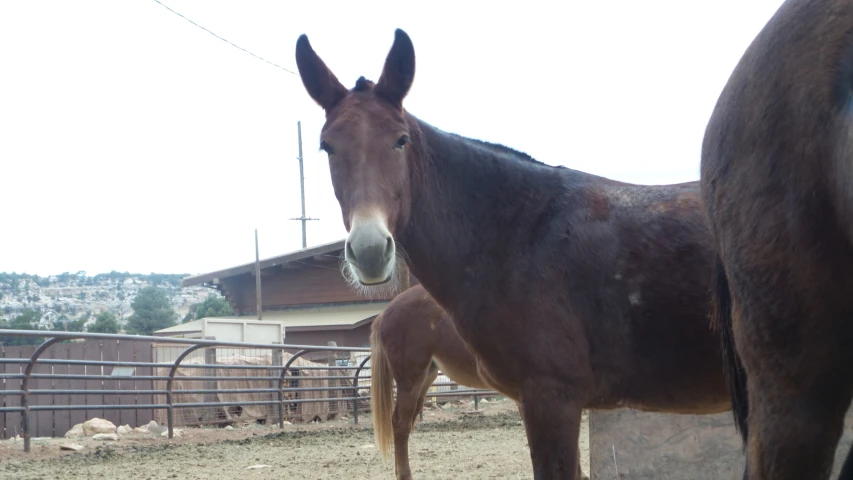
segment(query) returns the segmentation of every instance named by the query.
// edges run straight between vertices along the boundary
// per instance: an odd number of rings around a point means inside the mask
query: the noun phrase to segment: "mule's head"
[[[296,60],[302,81],[310,96],[325,110],[326,121],[322,129],[320,147],[327,152],[334,191],[342,210],[343,220],[348,233],[346,241],[345,256],[348,273],[363,286],[384,285],[396,278],[399,264],[395,236],[408,221],[411,205],[409,174],[409,159],[412,154],[409,126],[406,121],[402,103],[413,81],[415,69],[414,49],[408,34],[398,29],[395,33],[395,40],[386,60],[382,74],[376,84],[360,77],[353,89],[346,89],[315,52],[304,34],[299,37],[296,47]]]

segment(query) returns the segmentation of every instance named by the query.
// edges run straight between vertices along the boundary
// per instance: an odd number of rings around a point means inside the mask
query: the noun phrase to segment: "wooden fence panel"
[[[6,413],[0,412],[0,439],[6,439]],[[6,348],[0,345],[0,358],[12,358],[7,356]],[[7,400],[6,399],[7,395],[2,395],[0,398],[0,407],[6,407]],[[7,364],[0,364],[0,374],[7,374]],[[6,381],[5,379],[0,381],[0,387],[3,391],[7,391]]]
[[[92,343],[93,342],[77,343],[68,344],[67,360],[80,360],[84,359],[87,343]],[[81,424],[87,420],[87,412],[84,410],[74,410],[69,412],[69,429],[75,425]],[[86,405],[87,397],[85,394],[74,394],[69,396],[68,401],[68,405]],[[69,388],[73,390],[82,390],[86,388],[86,381],[81,379],[74,379],[69,381]],[[86,374],[86,367],[82,365],[70,365],[68,369],[68,373],[74,375],[82,375]]]
[[[17,435],[23,435],[22,424],[22,416],[20,412],[11,412],[6,414],[6,437],[11,438]],[[15,347],[7,347],[7,358],[30,358],[35,349],[35,346],[17,346]],[[6,395],[7,407],[15,407],[21,405],[21,397],[18,395]],[[19,374],[23,373],[24,365],[20,364],[6,365],[6,374]],[[9,390],[19,390],[23,387],[20,379],[8,379],[5,386]]]
[[[152,354],[154,353],[153,344],[149,342],[133,342],[134,355],[135,361],[151,363],[155,361]],[[135,410],[135,421],[137,426],[147,425],[154,417],[154,410],[144,409],[142,410]],[[132,387],[137,390],[154,390],[154,382],[150,380],[135,380]],[[155,396],[149,394],[136,395],[136,404],[155,404]],[[137,367],[135,374],[137,376],[154,376],[154,367]]]
[[[102,346],[100,341],[94,341],[84,343],[83,359],[99,361],[103,358],[101,350]],[[86,394],[86,405],[102,405],[104,400],[102,394]],[[85,384],[84,388],[87,390],[97,390],[104,389],[101,380],[85,380]],[[86,410],[86,420],[94,418],[105,418],[103,409],[99,409]],[[85,366],[86,375],[102,375],[102,366],[89,366]]]
[[[30,414],[31,437],[50,437],[54,435],[53,412],[49,411],[31,411]],[[53,358],[56,351],[55,349],[57,345],[53,345],[40,355],[39,360],[34,367],[32,371],[33,375],[40,374],[51,374],[53,365],[42,363],[41,360]],[[44,379],[30,377],[29,390],[52,390],[54,386],[52,378]],[[51,405],[53,401],[53,395],[38,395],[30,394],[28,403],[32,406],[40,406]]]
[[[54,436],[61,437],[74,425],[71,422],[71,412],[67,410],[55,410],[53,413],[53,426]],[[59,359],[68,359],[73,344],[58,344],[53,347],[53,354],[52,358]],[[65,394],[63,395],[54,395],[50,396],[52,405],[71,405],[71,399],[70,395]],[[55,390],[67,390],[71,388],[72,382],[67,379],[57,379],[53,382]],[[53,373],[60,375],[69,374],[70,370],[68,365],[53,365]]]
[[[118,343],[117,356],[117,361],[137,361],[134,352],[134,347],[137,342],[129,342],[123,341]],[[135,410],[118,410],[118,420],[120,425],[129,425],[133,427],[139,426],[136,422]],[[136,396],[132,394],[115,395],[115,404],[124,405],[132,405],[136,403]],[[131,392],[135,389],[133,380],[120,380],[115,382],[114,388],[124,391]]]
[[[103,361],[117,361],[119,356],[118,353],[119,348],[117,340],[104,339],[101,344],[102,346],[101,353]],[[105,410],[103,418],[110,421],[116,426],[120,426],[121,415],[119,410]],[[120,395],[115,394],[105,394],[101,397],[104,405],[118,405]],[[118,380],[111,380],[103,380],[103,388],[106,390],[116,390],[120,387]],[[103,366],[103,375],[110,375],[114,367],[112,366]]]

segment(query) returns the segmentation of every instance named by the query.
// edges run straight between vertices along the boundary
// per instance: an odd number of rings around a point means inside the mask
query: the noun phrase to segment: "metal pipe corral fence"
[[[369,401],[369,395],[361,394],[371,388],[362,382],[369,379],[370,348],[247,343],[210,340],[114,334],[14,330],[0,330],[0,337],[46,338],[28,357],[7,358],[5,348],[0,363],[0,381],[4,388],[0,392],[0,414],[20,413],[25,452],[30,452],[32,415],[37,412],[60,411],[165,410],[169,439],[174,437],[176,408],[274,406],[279,427],[284,427],[286,412],[291,406],[324,402],[351,402],[354,423],[359,423],[359,402]],[[161,345],[187,346],[171,361],[122,361],[109,359],[47,358],[43,355],[53,347],[72,340],[120,342],[138,342]],[[281,365],[233,365],[219,362],[215,351],[213,356],[205,356],[203,363],[182,363],[193,353],[200,349],[268,350],[272,359],[281,359],[284,352],[295,352]],[[428,392],[428,397],[448,397],[473,396],[477,409],[481,398],[501,395],[495,391],[469,388],[450,381],[436,381],[432,387],[450,387],[447,391]],[[361,353],[359,362],[351,366],[329,365],[297,365],[295,361],[317,353],[344,354]],[[276,396],[271,400],[236,399],[229,401],[175,402],[175,396],[189,394],[267,394]],[[205,388],[175,389],[176,377],[185,382],[239,381],[268,383],[267,388]],[[94,396],[150,396],[150,403],[124,403],[82,404],[72,400]],[[268,371],[264,376],[239,376],[219,375],[216,371]],[[67,402],[48,404],[34,403],[34,399],[47,395],[67,397]],[[180,368],[204,369],[215,372],[211,375],[188,375],[177,377]],[[76,379],[87,386],[97,382],[98,388],[57,388],[57,383],[64,382],[68,384]],[[300,381],[326,381],[327,386],[313,387],[287,386],[291,382]],[[99,370],[100,374],[71,373],[71,368],[85,368]],[[53,388],[31,388],[32,381],[49,381]],[[299,398],[304,394],[314,394],[318,392],[328,394],[321,398]],[[49,366],[52,373],[35,373],[36,366]],[[140,368],[150,368],[153,375],[133,375]],[[124,382],[123,388],[106,388],[109,381]],[[55,373],[56,366],[64,366],[68,373]],[[143,382],[151,387],[136,389],[136,382]],[[334,380],[351,385],[337,386],[328,385]],[[155,382],[165,382],[165,388],[153,388]],[[167,375],[156,374],[156,369],[169,370]],[[328,375],[305,375],[313,371],[324,372]],[[113,368],[112,374],[103,374],[104,368]],[[18,397],[21,402],[11,402],[9,397]],[[17,368],[19,373],[2,373],[8,371]],[[132,382],[134,389],[127,388],[127,382]],[[165,402],[154,400],[163,395]],[[122,368],[129,369],[130,374],[121,372]],[[21,387],[14,388],[18,381]]]

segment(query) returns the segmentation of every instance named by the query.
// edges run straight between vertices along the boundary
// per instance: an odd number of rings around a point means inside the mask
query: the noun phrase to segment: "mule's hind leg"
[[[839,474],[838,480],[853,480],[853,446],[851,446],[850,450],[849,450],[845,461],[841,470]]]
[[[841,379],[846,373],[835,371],[815,371],[810,384],[797,387],[786,383],[766,366],[761,371],[762,379],[750,376],[748,380],[749,398],[748,479],[753,480],[782,480],[807,479],[824,480],[830,477],[835,451],[842,432],[845,414],[850,401],[850,392]],[[816,379],[819,374],[823,382]]]
[[[431,361],[423,382],[414,416],[413,421],[413,427],[416,422],[418,417],[422,411],[426,396],[431,386],[438,376],[438,365],[433,361]]]
[[[397,382],[397,397],[392,418],[394,445],[395,467],[397,478],[401,480],[412,479],[409,463],[408,444],[409,439],[417,412],[417,406],[423,383],[423,376],[411,382]]]
[[[534,480],[568,479],[581,480],[579,452],[578,442],[582,409],[583,405],[578,391],[563,384],[545,379],[530,379],[523,387],[521,393],[521,408],[533,466]]]

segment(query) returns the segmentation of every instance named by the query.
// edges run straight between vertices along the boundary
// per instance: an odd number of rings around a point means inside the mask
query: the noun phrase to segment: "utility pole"
[[[256,307],[258,320],[262,320],[262,306],[261,283],[261,274],[259,260],[258,237],[257,229],[255,229],[255,251],[256,255],[255,266],[256,290]]]
[[[296,218],[292,218],[289,220],[300,220],[302,225],[302,247],[303,249],[307,248],[306,229],[306,222],[310,220],[320,220],[317,218],[312,218],[306,217],[305,208],[304,170],[303,163],[302,141],[301,128],[301,121],[297,121],[298,133],[298,156],[300,175],[301,205],[301,217]]]

